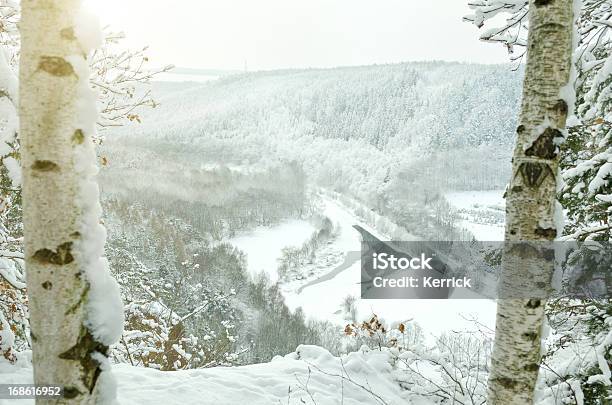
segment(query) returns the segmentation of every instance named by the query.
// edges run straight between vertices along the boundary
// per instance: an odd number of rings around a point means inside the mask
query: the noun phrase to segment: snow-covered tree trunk
[[[91,138],[95,131],[96,110],[94,93],[90,90],[87,57],[92,47],[101,42],[95,21],[87,20],[81,10],[80,0],[23,0],[20,28],[22,44],[19,77],[20,82],[19,105],[23,184],[25,256],[27,275],[35,384],[58,384],[65,387],[65,399],[59,403],[90,404],[111,400],[112,390],[100,388],[108,378],[107,348],[121,335],[122,309],[116,284],[110,277],[103,256],[105,233],[99,222],[100,211],[95,173],[95,153]]]
[[[558,144],[563,139],[572,90],[568,86],[572,62],[573,0],[530,0],[527,61],[516,145],[512,165],[513,173],[506,197],[506,226],[505,237],[507,244],[503,258],[502,291],[510,295],[519,290],[533,292],[533,299],[521,298],[503,299],[498,302],[495,343],[489,380],[488,404],[531,404],[540,363],[541,337],[545,299],[551,286],[553,267],[549,249],[541,245],[527,248],[511,243],[525,241],[553,241],[557,235],[556,212],[556,190],[558,170]]]

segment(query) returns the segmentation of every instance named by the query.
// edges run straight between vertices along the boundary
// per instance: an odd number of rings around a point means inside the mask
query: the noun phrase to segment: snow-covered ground
[[[359,351],[337,358],[323,348],[303,345],[294,352],[283,357],[277,356],[271,362],[238,367],[221,367],[169,372],[163,372],[148,368],[138,368],[125,364],[113,365],[113,374],[117,383],[119,403],[124,405],[160,404],[173,405],[229,405],[240,404],[263,405],[286,404],[331,405],[341,404],[348,405],[378,404],[385,403],[389,405],[412,404],[416,405],[431,403],[408,398],[410,392],[401,389],[391,364],[392,358],[389,351]],[[10,366],[0,360],[0,382],[7,384],[32,383],[32,370],[28,361],[19,361],[17,366]],[[34,400],[19,400],[19,405],[34,405]],[[15,402],[0,399],[0,405],[10,405]]]
[[[446,193],[446,198],[450,204],[456,208],[462,218],[459,225],[471,233],[477,240],[484,241],[501,241],[504,237],[504,227],[505,201],[503,197],[504,190],[489,190],[487,191],[467,191]]]

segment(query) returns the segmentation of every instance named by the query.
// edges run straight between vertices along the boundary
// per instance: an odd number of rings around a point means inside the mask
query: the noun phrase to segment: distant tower
[[[244,63],[244,71],[245,73],[248,72],[247,58],[246,60],[245,58]]]

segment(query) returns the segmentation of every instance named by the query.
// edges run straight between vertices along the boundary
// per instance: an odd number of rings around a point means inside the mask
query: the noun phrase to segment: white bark
[[[91,134],[81,126],[77,118],[83,106],[79,96],[80,76],[89,72],[75,68],[76,59],[86,61],[86,52],[75,36],[75,28],[81,0],[22,0],[20,80],[19,104],[23,183],[24,229],[25,251],[33,349],[34,380],[36,384],[58,384],[65,387],[65,397],[59,403],[92,404],[96,402],[100,372],[100,354],[106,355],[107,349],[85,325],[90,323],[86,306],[91,295],[87,272],[92,260],[76,252],[75,247],[88,235],[82,235],[85,212],[80,203],[82,182],[76,166],[79,162],[76,148],[88,141]],[[40,399],[37,403],[58,403]]]
[[[534,248],[513,246],[507,242],[532,241],[552,241],[556,236],[555,216],[556,202],[556,179],[558,171],[557,142],[561,140],[568,111],[568,103],[560,97],[561,89],[568,84],[571,69],[573,8],[572,0],[530,0],[528,52],[516,146],[513,158],[513,173],[506,199],[506,246],[503,257],[502,294],[507,294],[506,298],[498,301],[495,344],[492,356],[492,368],[489,379],[488,404],[530,404],[533,400],[533,393],[540,364],[541,332],[544,316],[544,304],[549,292],[553,268],[549,249],[535,243]],[[516,294],[524,294],[525,290],[530,292],[529,297],[518,299]]]

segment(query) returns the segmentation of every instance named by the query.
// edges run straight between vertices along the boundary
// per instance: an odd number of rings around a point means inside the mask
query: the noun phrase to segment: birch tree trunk
[[[83,155],[83,148],[89,147],[91,131],[83,121],[83,110],[91,107],[84,98],[83,81],[88,81],[89,71],[86,60],[88,51],[74,33],[80,10],[80,0],[22,0],[20,79],[19,104],[23,183],[24,237],[33,352],[34,380],[36,384],[58,384],[64,386],[65,398],[59,401],[38,399],[36,403],[96,404],[102,364],[106,359],[108,342],[103,342],[92,330],[88,304],[93,293],[88,274],[93,265],[92,255],[100,255],[100,249],[90,251],[81,247],[92,237],[90,232],[85,232],[84,224],[90,224],[90,213],[95,204],[83,203],[85,194],[98,201],[97,188],[89,187],[85,181],[83,156],[87,156],[87,164],[95,165],[95,154]],[[95,235],[102,245],[105,238]]]
[[[489,383],[488,404],[531,404],[541,358],[541,330],[543,325],[545,300],[550,291],[553,266],[551,246],[546,243],[555,239],[557,231],[555,222],[556,200],[556,181],[558,170],[558,142],[562,140],[570,101],[561,97],[563,87],[568,84],[572,60],[573,0],[530,0],[528,50],[517,139],[512,162],[512,177],[506,196],[506,222],[501,293],[504,298],[498,301],[495,339]],[[515,242],[533,241],[528,245]]]

